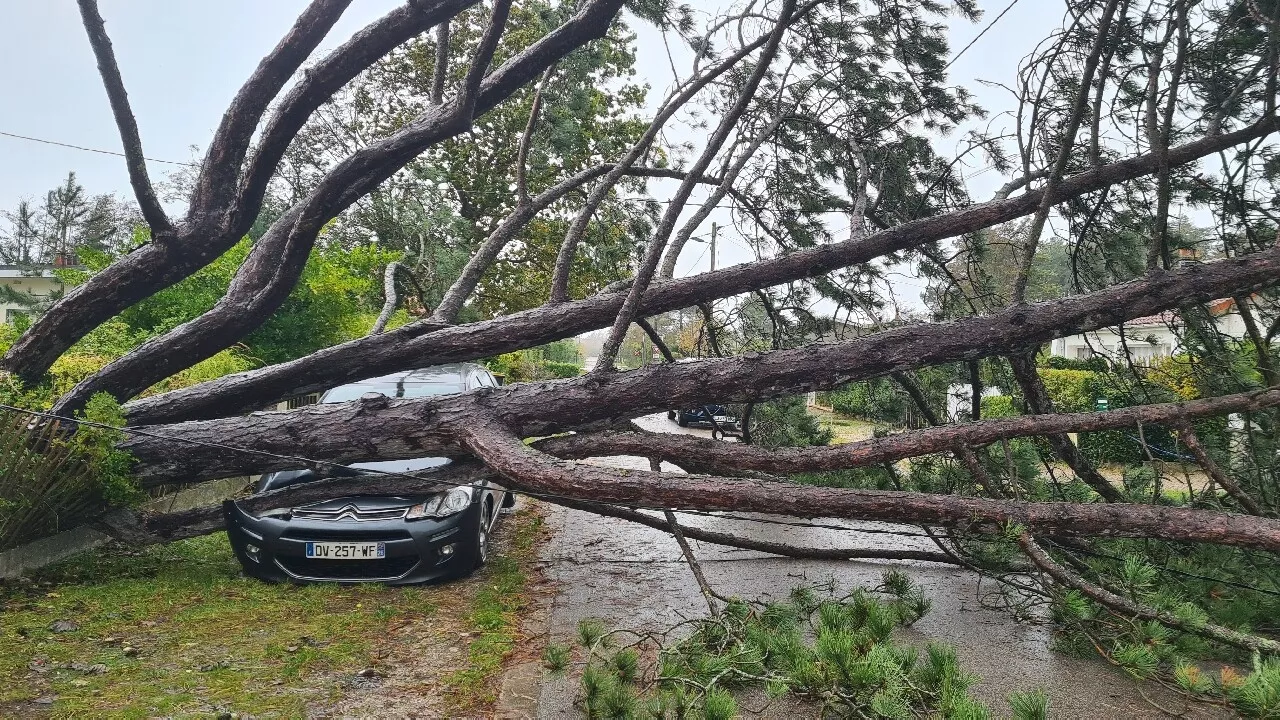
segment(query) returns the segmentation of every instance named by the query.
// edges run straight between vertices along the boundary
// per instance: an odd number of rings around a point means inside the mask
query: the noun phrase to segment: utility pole
[[[712,221],[710,236],[710,270],[714,273],[716,262],[716,240],[718,228],[718,224]]]

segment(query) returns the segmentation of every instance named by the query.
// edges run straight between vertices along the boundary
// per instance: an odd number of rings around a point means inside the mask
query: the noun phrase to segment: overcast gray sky
[[[229,100],[259,60],[289,27],[306,0],[220,0],[203,2],[163,0],[100,0],[148,157],[166,160],[191,161],[191,146],[205,147]],[[0,0],[0,131],[117,152],[121,147],[74,0]],[[74,170],[89,193],[130,194],[122,158],[0,136],[0,209],[11,209],[21,197],[36,198]],[[1062,0],[1021,0],[951,68],[954,82],[968,86],[991,113],[1009,108],[1008,97],[974,82],[975,78],[1010,81],[1019,60],[1062,19]],[[360,27],[399,4],[400,0],[356,0],[322,47],[331,49]],[[654,32],[641,29],[640,73],[660,96],[670,82],[669,64]],[[987,15],[978,23],[952,21],[952,52],[958,52],[1009,3],[1005,0],[981,1]],[[743,245],[726,236],[718,263],[722,266],[750,259]],[[984,197],[1004,180],[991,171],[970,180],[977,196]],[[708,260],[691,247],[682,259],[681,270],[704,269]],[[176,166],[151,162],[152,177],[158,180]],[[953,148],[954,137],[939,140],[944,154]]]

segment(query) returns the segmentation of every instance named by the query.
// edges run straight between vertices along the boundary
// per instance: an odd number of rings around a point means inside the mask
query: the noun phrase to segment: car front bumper
[[[254,516],[244,511],[233,501],[225,501],[223,507],[229,541],[246,574],[266,581],[304,583],[315,582],[413,584],[464,574],[476,565],[475,539],[480,521],[480,504],[474,502],[464,511],[445,518],[411,520],[397,519],[365,521],[296,519]],[[307,542],[385,542],[385,557],[371,560],[324,560],[305,557]]]

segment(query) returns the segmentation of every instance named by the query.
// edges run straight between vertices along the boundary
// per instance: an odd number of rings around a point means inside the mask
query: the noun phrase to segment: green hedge
[[[855,383],[829,394],[829,398],[834,411],[846,415],[860,418],[875,422],[899,423],[907,410],[909,399],[889,382],[882,379],[874,379],[869,381]]]
[[[548,360],[541,365],[545,371],[557,378],[570,378],[579,376],[582,372],[582,366],[567,362],[552,361]]]
[[[1105,390],[1098,373],[1092,371],[1069,369],[1040,369],[1040,375],[1051,399],[1059,412],[1087,412],[1095,409],[1095,400],[1100,397],[1105,397]]]
[[[1170,428],[1158,425],[1144,426],[1141,437],[1136,426],[1106,431],[1080,433],[1078,443],[1086,458],[1095,463],[1137,464],[1149,460],[1141,441],[1144,437],[1154,459],[1165,461],[1184,461],[1189,455]],[[1119,390],[1117,378],[1107,373],[1075,368],[1041,367],[1040,374],[1050,398],[1059,412],[1090,412],[1095,410],[1098,398],[1106,398],[1108,409],[1119,409],[1131,405],[1128,391]],[[1225,452],[1227,443],[1226,418],[1212,418],[1193,423],[1197,434],[1211,452]],[[983,399],[983,417],[993,419],[1019,414],[1021,402],[1007,396],[997,396]],[[1169,391],[1161,387],[1148,386],[1156,402],[1175,400],[1164,396]],[[1050,452],[1047,443],[1036,443],[1044,453]]]
[[[999,396],[990,396],[982,398],[981,403],[981,407],[982,419],[996,419],[1010,417],[1020,414],[1015,406],[1013,397],[1005,395]]]

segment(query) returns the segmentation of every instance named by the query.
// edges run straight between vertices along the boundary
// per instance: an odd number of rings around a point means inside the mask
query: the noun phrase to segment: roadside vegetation
[[[490,706],[497,700],[497,679],[504,662],[516,648],[520,639],[521,611],[527,608],[529,599],[526,594],[534,571],[533,564],[544,532],[543,517],[538,511],[522,511],[510,532],[505,552],[493,558],[485,570],[466,617],[467,631],[478,634],[468,648],[467,663],[444,676],[443,684],[453,706],[459,710],[472,711]]]
[[[319,711],[359,688],[375,685],[390,670],[377,660],[394,640],[390,630],[409,626],[423,642],[451,647],[462,633],[478,633],[457,664],[443,671],[436,691],[455,707],[477,712],[494,702],[497,675],[517,639],[518,617],[532,573],[530,563],[541,535],[541,516],[534,510],[521,510],[502,524],[511,548],[469,580],[438,586],[391,588],[379,585],[272,585],[243,577],[223,533],[130,552],[113,547],[49,568],[23,581],[0,584],[0,675],[9,679],[0,692],[0,715],[16,714],[19,708],[46,708],[56,716],[101,717],[209,716],[235,712],[257,716],[298,717]]]

